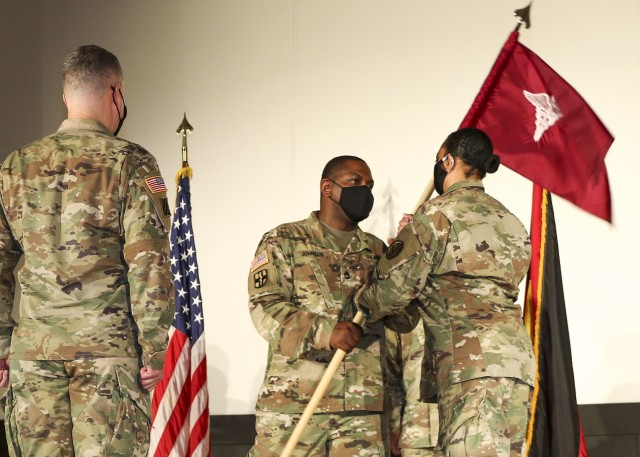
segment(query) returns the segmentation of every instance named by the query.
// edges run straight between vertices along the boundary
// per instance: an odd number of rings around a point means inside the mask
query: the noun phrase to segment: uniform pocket
[[[150,419],[150,395],[138,384],[137,372],[132,372],[129,368],[117,365],[115,369],[116,378],[114,389],[114,407],[116,412],[112,421],[113,433],[105,455],[121,455],[146,456],[149,447]]]

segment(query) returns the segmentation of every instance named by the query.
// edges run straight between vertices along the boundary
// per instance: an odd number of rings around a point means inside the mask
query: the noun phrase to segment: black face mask
[[[434,169],[433,173],[434,177],[434,188],[439,195],[443,195],[444,191],[443,187],[444,181],[447,175],[447,171],[442,168],[441,163],[447,155],[445,155],[442,159],[438,160],[434,165]]]
[[[348,217],[353,221],[357,223],[367,218],[369,215],[373,206],[374,198],[370,187],[366,186],[348,186],[344,187],[331,180],[335,184],[342,188],[340,198],[338,203]]]
[[[113,86],[111,87],[113,92],[112,97],[118,113],[119,123],[115,131],[114,132],[114,136],[117,136],[127,116],[127,107],[121,92],[119,88],[119,91],[120,95],[123,101],[124,108],[123,111],[123,115],[124,116],[120,117],[120,112],[118,106],[116,102],[115,93],[115,87]]]

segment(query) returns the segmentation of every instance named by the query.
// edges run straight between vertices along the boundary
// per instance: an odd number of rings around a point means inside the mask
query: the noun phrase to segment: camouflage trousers
[[[526,432],[529,416],[532,390],[530,386],[514,378],[491,378],[487,377],[467,381],[449,386],[440,393],[439,404],[441,419],[440,439],[445,457],[518,457],[524,455]]]
[[[11,457],[84,457],[125,456],[146,457],[149,445],[149,425],[150,401],[149,394],[138,384],[139,360],[128,358],[102,358],[70,361],[37,361],[11,360],[10,375],[10,387],[7,392],[5,411],[5,424],[9,449]]]
[[[444,455],[441,451],[434,448],[401,448],[401,457],[443,457]]]
[[[381,429],[381,415],[377,413],[352,412],[354,413],[314,414],[303,432],[298,444],[292,453],[292,457],[343,457],[366,456],[385,457],[385,449]],[[257,434],[255,443],[249,452],[248,457],[278,457],[284,448],[299,419],[302,414],[286,414],[261,411],[256,411],[256,430]]]

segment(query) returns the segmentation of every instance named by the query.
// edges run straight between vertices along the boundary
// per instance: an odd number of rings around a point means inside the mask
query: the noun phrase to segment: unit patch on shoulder
[[[397,240],[395,240],[387,250],[385,255],[388,260],[390,260],[396,257],[402,252],[404,245],[403,241]]]
[[[152,193],[166,192],[167,190],[163,178],[160,176],[149,177],[145,178],[145,182],[147,186]]]
[[[268,273],[266,269],[262,269],[254,274],[253,276],[254,282],[254,287],[256,288],[260,288],[264,286],[267,282],[268,277]]]
[[[269,262],[268,255],[266,250],[264,250],[258,254],[254,259],[251,264],[250,271],[252,272],[254,271],[261,266],[266,264]]]

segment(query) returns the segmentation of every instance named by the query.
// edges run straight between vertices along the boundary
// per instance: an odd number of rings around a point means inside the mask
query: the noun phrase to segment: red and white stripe
[[[169,335],[169,342],[165,364],[163,381],[156,386],[153,397],[153,412],[149,457],[210,457],[210,449],[209,418],[205,344],[204,338],[199,338],[191,348],[189,338],[183,333],[171,327]]]

